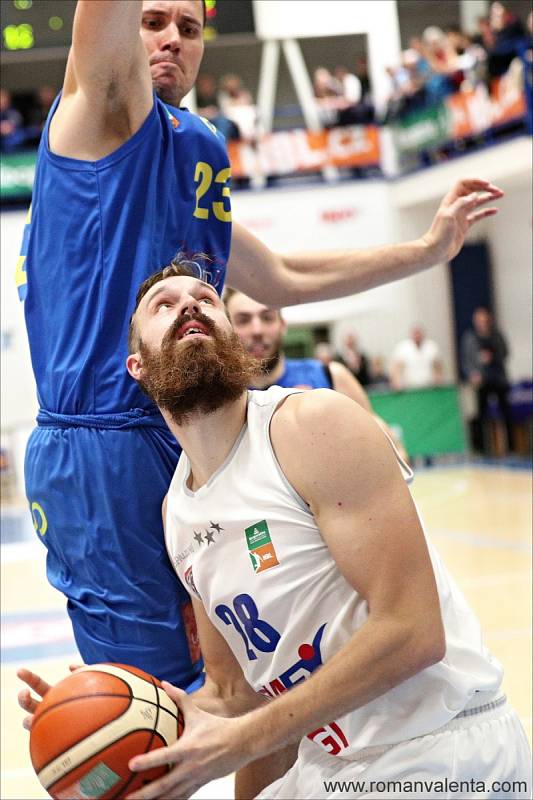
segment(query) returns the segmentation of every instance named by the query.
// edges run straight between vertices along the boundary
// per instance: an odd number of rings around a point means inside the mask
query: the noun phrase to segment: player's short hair
[[[141,301],[148,291],[157,283],[167,278],[177,276],[200,278],[202,271],[201,265],[212,260],[206,253],[197,253],[190,255],[184,252],[178,252],[172,261],[166,266],[152,274],[140,285],[136,297],[135,307],[130,318],[128,337],[128,354],[137,352],[141,343],[141,338],[135,320],[135,315]]]
[[[237,294],[241,292],[238,290],[228,286],[225,286],[223,293],[222,298],[226,308],[226,311],[229,311],[228,306],[230,299]]]

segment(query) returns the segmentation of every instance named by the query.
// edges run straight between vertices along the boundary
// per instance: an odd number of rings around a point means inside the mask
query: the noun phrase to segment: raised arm
[[[274,253],[241,226],[234,223],[230,259],[228,263],[228,283],[258,301],[270,306],[279,307],[349,295],[409,276],[436,264],[451,260],[463,246],[466,234],[471,226],[480,220],[498,213],[495,207],[484,208],[486,203],[499,199],[504,193],[487,181],[475,179],[465,179],[457,182],[441,203],[429,230],[418,239],[401,244],[358,250],[308,253],[283,256]]]
[[[129,138],[142,124],[152,105],[152,86],[147,54],[139,33],[142,21],[142,0],[78,0],[73,24],[72,45],[68,60],[61,101],[50,127],[50,146],[55,153],[69,157],[94,160],[105,156]]]

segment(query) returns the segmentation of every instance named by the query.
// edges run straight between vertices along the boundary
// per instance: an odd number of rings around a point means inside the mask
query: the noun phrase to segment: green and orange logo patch
[[[266,520],[262,520],[245,529],[247,544],[253,568],[255,573],[263,572],[279,564],[274,546],[272,542],[270,534]]]

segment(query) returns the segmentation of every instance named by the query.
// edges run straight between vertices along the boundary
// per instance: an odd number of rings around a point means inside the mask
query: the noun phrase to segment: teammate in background
[[[289,388],[311,389],[326,388],[341,392],[356,402],[368,412],[373,413],[369,399],[365,391],[355,376],[341,363],[331,360],[327,365],[316,358],[290,359],[285,356],[282,347],[287,325],[280,311],[266,306],[231,288],[227,288],[223,294],[228,316],[234,330],[248,353],[262,362],[261,368],[254,377],[250,385],[253,389],[266,389],[273,385]],[[374,415],[381,428],[391,437],[403,458],[408,460],[404,449],[384,420]]]
[[[481,792],[486,797],[527,797],[531,771],[528,743],[515,712],[508,706],[501,689],[502,669],[482,644],[479,623],[426,538],[406,483],[411,477],[368,414],[348,398],[326,390],[309,392],[273,387],[266,391],[245,391],[255,366],[232,329],[217,294],[202,282],[167,270],[159,273],[142,286],[131,327],[128,370],[157,404],[183,449],[163,510],[169,555],[192,597],[209,680],[203,692],[217,698],[219,718],[198,708],[192,697],[165,685],[185,714],[185,733],[176,745],[135,758],[130,765],[137,771],[166,763],[175,765],[170,774],[129,796],[133,799],[187,797],[201,785],[301,740],[297,761],[285,775],[267,789],[260,768],[248,776],[247,793],[238,785],[237,797],[291,798],[339,796],[326,782],[340,780],[388,781],[441,780],[444,776],[469,782],[510,781],[508,790]],[[405,791],[392,789],[387,796],[406,796]],[[414,796],[432,796],[424,786]],[[272,700],[258,706],[257,694]],[[350,796],[365,796],[364,788]]]
[[[261,371],[255,376],[251,385],[254,389],[264,389],[274,385],[306,389],[319,388],[332,388],[345,394],[367,410],[372,411],[367,395],[359,382],[343,364],[333,361],[326,365],[314,358],[290,359],[285,356],[282,348],[287,326],[280,310],[262,304],[234,289],[226,288],[223,297],[231,324],[246,350],[255,358],[263,362]]]
[[[222,291],[231,242],[228,276],[233,285],[269,304],[297,303],[346,294],[394,280],[455,256],[471,224],[497,211],[486,204],[503,193],[485,180],[463,180],[444,199],[428,232],[413,242],[368,250],[284,257],[274,254],[237,224],[231,235],[230,169],[223,140],[209,124],[177,107],[195,82],[203,51],[204,6],[200,0],[78,0],[63,90],[52,109],[40,143],[32,201],[17,270],[17,282],[25,313],[40,410],[26,453],[26,489],[36,528],[48,550],[47,571],[50,582],[66,595],[76,641],[84,662],[126,662],[185,687],[200,677],[202,666],[189,599],[168,563],[158,509],[177,463],[179,448],[153,403],[145,398],[124,370],[129,315],[138,285],[158,266],[167,263],[180,251],[209,253],[210,259],[195,259],[197,273]]]

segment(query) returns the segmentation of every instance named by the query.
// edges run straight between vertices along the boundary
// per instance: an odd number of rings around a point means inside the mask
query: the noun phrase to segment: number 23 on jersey
[[[230,188],[228,184],[231,174],[230,167],[223,168],[214,175],[213,168],[206,162],[198,161],[195,168],[194,179],[196,186],[196,204],[194,215],[197,219],[208,220],[212,215],[221,222],[231,222],[230,193]],[[220,199],[209,202],[206,196],[213,185]]]

